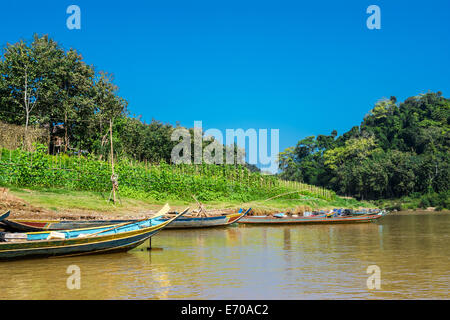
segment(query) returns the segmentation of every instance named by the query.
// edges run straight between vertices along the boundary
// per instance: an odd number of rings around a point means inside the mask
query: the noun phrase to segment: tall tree
[[[47,115],[51,106],[52,98],[58,89],[56,84],[54,75],[57,62],[63,55],[63,51],[59,47],[57,43],[46,36],[40,37],[35,35],[31,44],[29,45],[23,40],[15,44],[8,44],[4,51],[3,60],[1,64],[1,86],[3,91],[8,93],[7,104],[11,105],[15,107],[20,106],[24,115],[25,134],[24,141],[27,142],[27,135],[30,122],[39,123],[38,119],[43,119],[41,118],[32,119],[33,115]],[[13,111],[18,108],[12,108]]]

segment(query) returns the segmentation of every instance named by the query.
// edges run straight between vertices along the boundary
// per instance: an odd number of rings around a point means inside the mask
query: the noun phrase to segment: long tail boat
[[[143,220],[106,226],[80,229],[70,230],[21,233],[0,233],[0,260],[13,260],[30,258],[95,254],[109,252],[127,251],[141,244],[187,212],[188,209],[170,219],[160,219],[162,214],[168,213],[169,207],[166,205],[157,215]]]
[[[248,216],[238,221],[238,223],[247,224],[268,224],[272,225],[297,224],[323,224],[346,223],[359,223],[372,222],[377,220],[386,215],[387,213],[386,211],[382,211],[379,213],[375,214],[352,216],[354,215],[346,216],[336,216],[338,217],[324,215],[303,217],[304,216],[280,216],[282,215],[274,216]]]
[[[236,213],[231,214],[214,216],[206,217],[191,217],[185,216],[180,218],[175,221],[169,226],[167,227],[168,229],[183,228],[200,228],[209,227],[226,226],[235,223],[239,221],[247,215],[251,211],[251,207],[245,211],[241,209]],[[163,217],[160,219],[168,219],[168,217]]]
[[[138,220],[41,220],[19,219],[6,219],[2,222],[9,231],[30,232],[48,231],[69,230],[85,228],[89,228],[98,227],[122,223],[135,222]]]
[[[96,227],[120,223],[134,222],[137,220],[38,220],[16,219],[4,219],[4,223],[8,230],[13,231],[31,232],[34,231],[51,231]],[[184,216],[172,222],[167,228],[193,228],[212,227],[229,225],[238,221],[250,212],[251,208],[244,212],[241,208],[237,213],[206,217],[190,217]],[[160,218],[162,220],[168,220],[172,217],[165,216]]]

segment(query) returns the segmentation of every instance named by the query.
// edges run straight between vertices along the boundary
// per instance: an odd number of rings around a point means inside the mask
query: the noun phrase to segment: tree
[[[15,44],[7,46],[4,50],[3,60],[1,64],[1,86],[4,92],[8,93],[7,103],[16,106],[20,106],[24,113],[25,136],[23,141],[27,141],[27,134],[29,125],[33,114],[46,113],[49,107],[48,103],[56,90],[55,79],[53,75],[56,61],[60,58],[62,53],[57,44],[46,36],[42,37],[35,35],[30,46],[25,41],[21,41]]]
[[[337,138],[337,132],[332,132],[331,136],[318,135],[300,140],[295,148],[288,148],[280,155],[283,173],[279,174],[286,179],[295,179],[331,188],[337,192],[362,198],[401,197],[414,192],[429,193],[436,192],[443,193],[447,192],[450,178],[448,155],[450,151],[450,100],[443,97],[441,92],[423,94],[409,98],[399,104],[395,97],[379,100],[359,126],[355,126]]]
[[[82,146],[81,140],[86,134],[87,129],[90,127],[86,120],[92,119],[95,111],[92,92],[94,76],[94,72],[93,68],[85,64],[81,55],[71,48],[66,54],[58,66],[55,71],[59,89],[56,97],[59,107],[56,114],[58,119],[63,119],[64,123],[64,142],[65,152],[67,152],[70,145],[69,130],[78,138],[79,149],[81,150]],[[85,122],[81,126],[80,122]],[[71,129],[71,123],[73,124]]]

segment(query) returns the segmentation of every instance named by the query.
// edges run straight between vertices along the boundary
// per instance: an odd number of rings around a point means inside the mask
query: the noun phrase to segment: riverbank
[[[158,211],[165,202],[169,203],[173,211],[181,211],[188,206],[193,210],[199,206],[193,199],[191,202],[174,199],[157,200],[150,198],[144,200],[120,196],[120,201],[115,204],[109,201],[109,194],[100,192],[72,191],[61,189],[43,189],[35,190],[10,187],[12,188],[0,188],[0,211],[11,210],[11,218],[41,219],[124,219],[143,218]],[[354,199],[346,199],[337,197],[332,200],[327,200],[299,195],[296,199],[284,199],[280,198],[268,200],[241,202],[235,200],[223,201],[209,201],[204,203],[207,213],[231,213],[243,208],[251,207],[253,214],[266,214],[286,211],[296,213],[304,211],[337,208],[374,208],[373,204],[358,201]]]
[[[450,214],[450,210],[445,209],[447,210],[438,211],[430,209],[416,209],[416,210],[396,211],[391,211],[390,210],[389,215],[446,215]]]
[[[448,190],[439,194],[435,193],[422,194],[414,193],[409,196],[396,199],[383,199],[371,201],[375,206],[391,211],[408,211],[423,210],[428,212],[431,211],[450,211],[450,194]]]

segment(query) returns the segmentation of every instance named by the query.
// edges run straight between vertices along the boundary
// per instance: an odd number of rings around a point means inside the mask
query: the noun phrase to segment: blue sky
[[[195,120],[202,120],[204,129],[249,128],[280,129],[280,150],[296,144],[298,140],[309,135],[328,134],[335,129],[341,134],[360,122],[378,99],[394,95],[400,100],[423,92],[441,90],[446,97],[450,96],[450,0],[414,1],[393,0],[305,1],[247,1],[243,0],[209,1],[133,1],[25,1],[3,3],[0,15],[0,44],[31,38],[33,33],[48,34],[67,48],[73,47],[82,53],[87,63],[95,65],[97,69],[114,73],[121,95],[129,101],[129,109],[149,122],[152,118],[174,124],[178,121],[184,126],[192,127]],[[66,26],[66,8],[73,3],[81,8],[81,30],[68,30]],[[381,8],[381,30],[369,30],[366,26],[366,8],[373,3]]]

